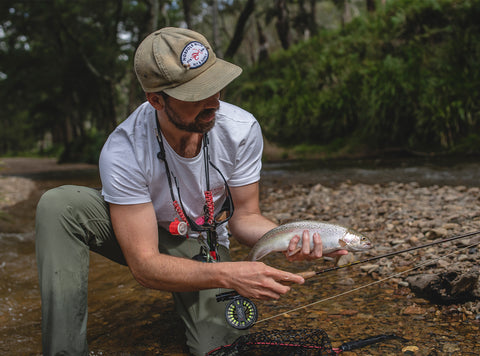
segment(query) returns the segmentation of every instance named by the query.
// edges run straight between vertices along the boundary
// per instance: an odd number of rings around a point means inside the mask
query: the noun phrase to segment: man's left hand
[[[292,238],[289,244],[288,249],[284,253],[288,261],[296,261],[313,260],[321,258],[326,256],[330,257],[334,257],[348,254],[348,251],[344,250],[340,250],[324,255],[323,254],[323,247],[321,238],[318,233],[314,233],[312,236],[314,244],[313,245],[313,249],[311,249],[310,244],[310,234],[308,230],[304,230],[301,237],[297,235]],[[302,238],[302,246],[300,250],[298,250],[297,245]]]

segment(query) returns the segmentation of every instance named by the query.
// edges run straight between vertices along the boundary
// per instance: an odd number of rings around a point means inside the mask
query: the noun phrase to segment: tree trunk
[[[290,45],[289,22],[288,11],[285,0],[275,0],[275,5],[277,21],[275,25],[281,44],[284,49],[288,49]]]
[[[193,0],[183,0],[182,2],[183,4],[184,18],[187,25],[187,28],[191,29],[191,7]]]
[[[376,4],[375,0],[366,0],[366,4],[368,12],[372,13],[375,12],[376,8]]]
[[[244,8],[238,19],[233,37],[225,53],[225,58],[231,58],[234,56],[241,44],[244,36],[244,31],[247,22],[250,16],[253,12],[255,8],[255,0],[248,0],[246,3]]]
[[[263,29],[260,23],[257,18],[256,22],[256,26],[257,28],[259,47],[258,56],[258,61],[261,62],[267,60],[269,57],[268,48],[268,44],[267,39],[263,31]]]
[[[311,32],[311,35],[316,35],[318,32],[318,27],[316,21],[316,0],[310,0],[310,11],[309,28]]]
[[[218,0],[213,0],[212,5],[212,21],[213,45],[216,55],[222,59],[223,55],[221,48],[221,44],[219,34],[218,13]]]

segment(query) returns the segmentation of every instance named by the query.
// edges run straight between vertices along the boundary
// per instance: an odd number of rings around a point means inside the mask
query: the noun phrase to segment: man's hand
[[[279,299],[281,295],[287,293],[292,287],[282,284],[282,282],[289,284],[293,283],[300,284],[304,284],[304,278],[295,274],[270,267],[261,262],[224,262],[217,265],[228,264],[227,268],[231,271],[229,280],[228,287],[235,290],[244,297],[263,300]]]
[[[321,238],[318,233],[314,233],[312,237],[314,242],[313,249],[311,249],[310,244],[310,235],[308,230],[304,230],[301,237],[297,235],[293,237],[290,241],[287,251],[284,252],[286,257],[288,261],[293,261],[314,260],[326,256],[330,257],[334,257],[348,254],[348,251],[344,250],[339,250],[329,254],[323,256],[323,247]],[[301,238],[302,239],[302,246],[300,250],[298,250],[297,245]]]

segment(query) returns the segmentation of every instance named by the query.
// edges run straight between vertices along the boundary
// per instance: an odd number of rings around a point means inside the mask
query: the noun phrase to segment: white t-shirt
[[[106,202],[123,205],[153,202],[158,224],[167,230],[170,223],[179,217],[173,205],[164,164],[157,156],[160,150],[155,133],[155,109],[146,101],[140,106],[110,134],[102,150],[99,162],[100,174],[102,182],[102,193]],[[221,172],[231,187],[244,186],[258,181],[260,177],[263,141],[260,127],[254,116],[239,107],[220,101],[220,107],[216,114],[216,123],[208,134],[210,160]],[[195,158],[180,157],[169,145],[163,137],[163,142],[170,171],[176,177],[186,214],[194,220],[204,215],[205,196],[206,184],[203,148]],[[209,171],[210,183],[216,211],[220,209],[225,198],[224,181],[218,172],[210,165]],[[229,245],[227,230],[225,224],[217,229],[219,243],[225,246]],[[172,186],[175,198],[180,203],[175,182],[172,178]],[[196,233],[189,231],[189,237],[197,237]]]

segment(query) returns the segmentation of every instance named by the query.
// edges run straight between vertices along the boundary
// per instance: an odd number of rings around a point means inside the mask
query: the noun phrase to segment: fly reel
[[[235,291],[230,291],[232,292],[227,292],[216,295],[217,302],[224,301],[228,301],[225,310],[225,317],[228,324],[234,328],[241,330],[247,329],[254,325],[257,320],[258,316],[258,312],[256,307],[254,303],[249,299],[240,295]]]

